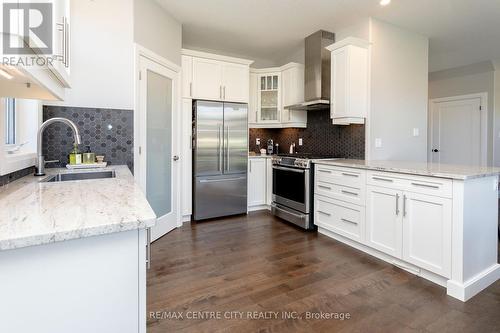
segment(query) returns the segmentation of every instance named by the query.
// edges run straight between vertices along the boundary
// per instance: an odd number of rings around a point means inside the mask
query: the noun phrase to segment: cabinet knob
[[[432,152],[436,152],[435,153],[440,151],[437,149],[433,149]]]

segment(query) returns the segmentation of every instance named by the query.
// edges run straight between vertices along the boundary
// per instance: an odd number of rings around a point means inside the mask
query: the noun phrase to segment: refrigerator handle
[[[221,148],[223,138],[221,138],[222,126],[223,125],[217,125],[218,136],[217,151],[217,168],[219,172],[222,172],[222,167],[221,163],[222,159],[222,146]]]
[[[226,171],[230,171],[229,160],[229,126],[226,126],[225,134],[226,136],[225,146],[226,154],[225,162],[226,164]]]

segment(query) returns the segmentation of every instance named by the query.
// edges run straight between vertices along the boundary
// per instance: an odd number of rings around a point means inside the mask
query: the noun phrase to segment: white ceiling
[[[393,0],[388,7],[381,7],[378,0],[157,0],[173,16],[183,24],[183,45],[187,47],[222,51],[226,53],[276,63],[291,53],[296,52],[303,42],[303,38],[319,29],[324,29],[334,32],[366,17],[371,16],[428,36],[430,40],[430,71],[446,69],[492,59],[500,59],[500,0]]]

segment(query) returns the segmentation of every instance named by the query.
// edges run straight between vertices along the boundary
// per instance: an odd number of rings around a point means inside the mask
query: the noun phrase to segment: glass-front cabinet
[[[279,123],[281,119],[281,93],[280,89],[281,73],[268,73],[259,75],[258,80],[259,84],[258,101],[257,100],[258,110],[257,115],[259,123]]]

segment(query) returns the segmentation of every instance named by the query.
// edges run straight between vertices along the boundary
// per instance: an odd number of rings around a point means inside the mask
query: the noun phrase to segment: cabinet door
[[[250,77],[249,98],[248,124],[253,124],[257,123],[258,96],[258,74],[254,73],[250,73]]]
[[[366,211],[366,241],[367,245],[398,258],[401,258],[402,252],[402,212],[401,208],[402,192],[396,190],[372,186],[367,186]]]
[[[266,204],[266,158],[249,158],[248,177],[248,205],[249,207],[253,206],[264,205]]]
[[[223,67],[223,72],[222,76],[223,80],[223,97],[224,101],[248,103],[249,95],[249,66],[245,65],[229,63],[224,63],[222,69]]]
[[[344,47],[332,52],[331,76],[332,84],[331,94],[332,92],[331,101],[331,117],[342,117],[347,114],[348,102],[348,92],[349,82],[348,78],[349,70],[348,72],[349,60],[349,51],[348,47]]]
[[[404,192],[403,203],[403,259],[408,262],[428,270],[445,277],[451,277],[451,248],[452,204],[450,199],[421,194],[411,193]]]
[[[192,93],[193,85],[192,87],[193,71],[193,57],[183,55],[182,58],[182,97],[185,98],[192,98]]]
[[[270,73],[272,74],[260,75],[259,78],[258,111],[258,123],[281,123],[281,100],[280,85],[281,77],[280,73]]]
[[[222,100],[222,65],[219,61],[201,58],[193,58],[193,98],[197,99],[216,100]]]
[[[192,100],[183,98],[182,103],[182,153],[181,157],[182,167],[182,186],[181,184],[182,215],[187,216],[192,214]]]

